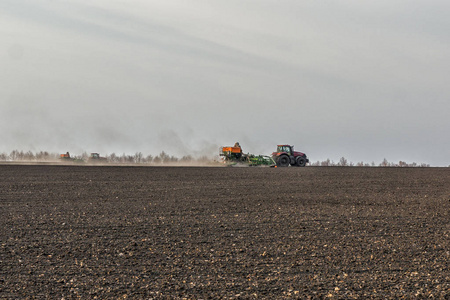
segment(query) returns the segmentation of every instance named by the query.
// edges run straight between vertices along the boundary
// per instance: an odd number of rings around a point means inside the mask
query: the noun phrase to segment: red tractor
[[[272,152],[272,156],[278,167],[288,167],[289,165],[293,166],[304,167],[309,161],[305,153],[298,152],[294,151],[294,146],[288,145],[277,145],[277,152]]]

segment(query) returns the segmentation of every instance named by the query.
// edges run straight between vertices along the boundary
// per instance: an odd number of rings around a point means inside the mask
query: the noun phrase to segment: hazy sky
[[[172,155],[217,154],[219,146],[240,142],[246,152],[269,155],[279,143],[293,144],[313,161],[346,157],[349,161],[380,162],[385,158],[394,162],[401,160],[421,162],[444,166],[450,165],[450,87],[448,83],[450,70],[450,2],[441,0],[423,1],[380,0],[376,1],[228,0],[157,0],[65,0],[1,0],[0,8],[0,151],[23,150],[65,152],[136,153],[157,154],[163,150]]]

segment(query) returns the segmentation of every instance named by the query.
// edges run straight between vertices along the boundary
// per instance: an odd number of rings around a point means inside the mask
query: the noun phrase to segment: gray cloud
[[[0,56],[2,66],[0,100],[1,152],[17,148],[47,149],[53,151],[141,152],[156,154],[163,150],[175,155],[192,154],[215,151],[221,145],[240,141],[246,152],[271,153],[277,143],[293,143],[315,160],[339,159],[342,155],[353,161],[379,162],[383,159],[427,162],[436,165],[449,165],[448,153],[450,124],[448,117],[450,91],[446,82],[450,61],[448,51],[449,4],[442,1],[424,2],[382,1],[363,3],[352,1],[337,1],[330,3],[287,1],[282,4],[275,1],[171,1],[133,1],[111,3],[107,1],[46,1],[6,0],[0,3],[0,37],[3,41]]]

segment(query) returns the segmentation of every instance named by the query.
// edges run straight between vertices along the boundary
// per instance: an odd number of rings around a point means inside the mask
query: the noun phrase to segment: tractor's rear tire
[[[278,157],[277,162],[277,166],[282,167],[288,167],[290,163],[290,158],[286,155],[280,155],[282,156]]]
[[[298,157],[296,160],[296,165],[299,167],[304,167],[306,164],[306,160],[302,157]]]

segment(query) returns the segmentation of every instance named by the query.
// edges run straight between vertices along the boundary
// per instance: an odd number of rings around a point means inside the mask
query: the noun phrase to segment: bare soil
[[[348,168],[342,167],[270,168],[132,167],[76,166],[24,166],[2,165],[0,171],[0,299],[35,298],[67,299],[118,298],[174,299],[243,298],[392,298],[420,298],[429,297],[450,299],[450,168]]]

